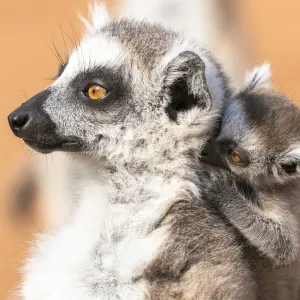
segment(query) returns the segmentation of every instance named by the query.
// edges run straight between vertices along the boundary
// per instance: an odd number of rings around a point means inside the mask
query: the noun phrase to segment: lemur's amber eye
[[[233,150],[229,150],[229,160],[230,158],[231,162],[236,163],[241,163],[242,161],[241,157]]]
[[[97,84],[90,86],[87,93],[88,93],[89,98],[93,100],[98,100],[105,96],[107,93],[106,89],[105,89],[99,85],[95,85]]]

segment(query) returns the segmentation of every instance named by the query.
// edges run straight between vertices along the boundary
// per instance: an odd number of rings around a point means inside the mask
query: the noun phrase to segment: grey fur
[[[298,151],[300,143],[300,111],[298,107],[289,101],[282,95],[277,94],[261,85],[255,75],[249,85],[232,99],[226,106],[219,135],[206,149],[207,155],[204,161],[214,165],[210,170],[210,177],[213,183],[210,188],[206,187],[206,192],[215,202],[221,211],[226,217],[244,236],[252,245],[278,265],[294,263],[299,257],[299,226],[298,222],[299,212],[299,195],[292,194],[290,183],[299,184],[299,155]],[[230,150],[237,150],[242,156],[246,163],[235,164],[230,161],[229,154]]]
[[[46,136],[35,130],[28,143],[38,150],[50,140],[76,137],[80,141],[73,156],[82,166],[84,176],[79,184],[86,190],[91,184],[94,192],[82,193],[82,198],[73,203],[71,218],[56,231],[42,236],[25,268],[25,275],[20,294],[25,299],[182,299],[247,300],[256,299],[255,281],[249,263],[244,257],[244,250],[240,234],[199,194],[200,179],[198,175],[198,153],[214,133],[222,103],[229,90],[220,68],[198,44],[160,26],[124,20],[110,23],[87,34],[82,45],[72,54],[64,71],[54,84],[44,94],[43,104],[38,112],[48,116],[55,125]],[[102,84],[111,92],[106,97],[96,103],[83,96],[87,83],[95,81]],[[110,50],[101,57],[94,54],[102,50],[89,45],[99,45]],[[176,98],[177,91],[182,97]]]

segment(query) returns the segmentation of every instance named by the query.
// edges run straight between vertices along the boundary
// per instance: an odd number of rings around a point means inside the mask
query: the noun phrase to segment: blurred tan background
[[[38,193],[32,184],[29,172],[39,161],[10,131],[6,118],[10,112],[35,93],[49,85],[57,69],[57,60],[53,52],[52,42],[63,55],[66,41],[67,47],[73,46],[71,40],[76,41],[81,34],[82,27],[77,17],[77,10],[86,15],[88,0],[22,0],[8,1],[0,0],[0,75],[1,99],[0,103],[1,129],[0,216],[0,299],[7,299],[9,294],[15,287],[20,277],[18,270],[26,256],[29,244],[35,233],[43,228],[46,221],[47,211],[42,200],[44,194]],[[203,13],[195,16],[195,32],[207,30],[207,42],[221,58],[237,86],[241,83],[245,70],[266,60],[270,62],[277,88],[286,93],[295,101],[300,103],[300,89],[298,83],[300,76],[300,20],[299,16],[300,6],[299,0],[288,0],[283,3],[281,0],[252,0],[248,1],[230,0],[192,0]],[[150,15],[149,0],[115,0],[108,3],[112,15],[120,15],[124,12],[134,15],[142,12],[144,6]],[[160,0],[159,5],[164,1],[166,2],[166,11],[172,10],[172,1]],[[202,15],[206,18],[201,27],[197,27]],[[190,12],[187,1],[184,17]],[[156,6],[151,13],[156,16]],[[213,2],[213,7],[209,7]]]

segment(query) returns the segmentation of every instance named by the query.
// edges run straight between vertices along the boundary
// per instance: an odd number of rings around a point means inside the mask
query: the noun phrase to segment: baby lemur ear
[[[205,74],[205,64],[196,53],[190,51],[186,51],[181,53],[170,61],[164,70],[163,93],[167,94],[170,98],[170,102],[166,110],[167,113],[172,120],[176,120],[178,112],[186,111],[196,106],[208,110],[211,108],[212,102],[211,96],[207,84]]]
[[[248,91],[259,88],[270,88],[271,86],[271,75],[270,64],[265,62],[264,64],[259,67],[254,68],[254,69],[246,74],[245,81],[243,85],[242,91]]]

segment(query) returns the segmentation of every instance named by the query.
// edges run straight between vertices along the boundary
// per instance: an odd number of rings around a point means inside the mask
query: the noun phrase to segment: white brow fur
[[[74,50],[70,57],[66,68],[61,76],[54,82],[53,86],[62,84],[66,84],[72,80],[76,74],[86,70],[88,68],[94,68],[103,64],[116,66],[121,64],[124,60],[124,52],[122,48],[115,42],[109,41],[105,38],[91,35],[92,36],[85,36],[82,41],[80,45]]]
[[[88,35],[93,34],[98,30],[106,25],[110,20],[109,14],[106,8],[104,3],[97,3],[95,0],[94,3],[89,5],[89,17],[90,21],[88,20],[79,13],[79,16],[86,28],[86,30],[85,34]]]

